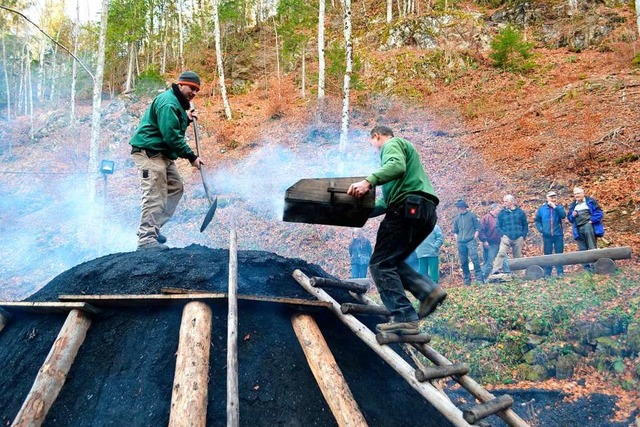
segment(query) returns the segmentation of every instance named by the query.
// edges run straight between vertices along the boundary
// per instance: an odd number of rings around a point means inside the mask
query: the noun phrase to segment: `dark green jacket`
[[[396,206],[402,202],[411,194],[420,194],[433,201],[437,206],[439,202],[428,176],[425,172],[418,153],[413,144],[402,138],[392,137],[381,148],[381,167],[366,178],[373,186],[382,185],[383,198],[376,201],[376,207],[372,215],[382,214],[389,206]]]
[[[186,112],[190,107],[189,103],[179,90],[175,83],[171,88],[156,97],[146,111],[142,118],[136,131],[130,141],[131,146],[160,152],[169,159],[186,158],[192,163],[197,157],[185,141],[185,132],[190,122]]]

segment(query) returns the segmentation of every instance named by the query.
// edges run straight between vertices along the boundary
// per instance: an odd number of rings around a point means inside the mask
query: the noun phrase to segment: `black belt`
[[[156,155],[162,153],[159,151],[149,149],[145,149],[138,147],[132,146],[131,153],[132,154],[136,153],[145,152],[149,158],[156,156]]]

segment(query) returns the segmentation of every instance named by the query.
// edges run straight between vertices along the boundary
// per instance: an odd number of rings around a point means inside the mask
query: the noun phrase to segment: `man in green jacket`
[[[435,227],[437,220],[436,210],[439,200],[423,167],[418,153],[413,145],[406,140],[394,136],[393,131],[385,126],[375,126],[371,131],[371,145],[381,150],[381,167],[364,180],[351,184],[347,193],[360,199],[377,185],[382,185],[383,198],[376,201],[376,206],[371,216],[386,214],[378,230],[376,242],[369,266],[371,274],[380,294],[383,303],[393,316],[390,322],[377,325],[377,331],[406,335],[419,334],[419,318],[424,318],[433,312],[446,298],[446,292],[426,276],[422,275],[406,264],[405,260],[430,233]],[[405,289],[412,293],[421,303],[417,314],[405,292]]]
[[[201,80],[194,71],[185,71],[179,77],[177,82],[170,88],[155,98],[144,114],[136,131],[130,141],[132,158],[137,168],[142,190],[142,210],[140,224],[138,231],[138,249],[166,249],[166,238],[160,232],[161,227],[172,217],[184,191],[184,185],[175,162],[178,157],[188,159],[191,165],[199,169],[203,163],[187,144],[184,139],[186,130],[191,121],[197,116],[190,103],[200,89]]]

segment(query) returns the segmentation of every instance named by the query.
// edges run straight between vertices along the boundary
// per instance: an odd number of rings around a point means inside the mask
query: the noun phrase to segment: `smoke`
[[[345,153],[339,153],[336,134],[335,143],[320,142],[316,139],[300,144],[294,149],[282,146],[272,141],[265,141],[263,146],[239,162],[222,169],[216,170],[210,177],[217,193],[232,195],[243,199],[253,211],[268,219],[280,220],[283,215],[285,191],[300,179],[307,178],[354,177],[367,176],[379,166],[379,154],[368,144],[369,136],[363,132],[353,132]]]
[[[12,192],[2,194],[0,198],[0,234],[4,242],[0,246],[0,299],[14,298],[20,299],[29,295],[44,285],[55,276],[78,264],[109,253],[136,250],[135,225],[131,222],[138,219],[135,213],[109,212],[115,208],[100,193],[93,203],[86,198],[86,176],[75,175],[59,180],[58,176],[47,181],[35,178],[20,180],[20,188],[13,187]],[[7,176],[0,173],[0,182]],[[2,188],[11,188],[5,184]]]

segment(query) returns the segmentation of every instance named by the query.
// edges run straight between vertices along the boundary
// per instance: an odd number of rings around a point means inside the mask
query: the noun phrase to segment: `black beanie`
[[[195,89],[200,90],[201,81],[199,77],[195,72],[191,71],[185,71],[180,74],[178,79],[177,84],[183,84],[188,85],[195,88]]]

